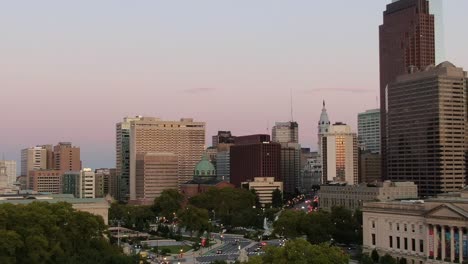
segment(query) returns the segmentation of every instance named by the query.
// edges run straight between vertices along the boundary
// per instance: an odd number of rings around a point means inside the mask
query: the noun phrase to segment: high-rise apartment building
[[[80,192],[80,197],[83,198],[96,198],[95,193],[96,193],[95,186],[96,186],[95,181],[95,174],[93,170],[89,168],[84,168],[81,172],[80,187],[81,191]]]
[[[4,167],[5,171],[5,174],[7,178],[7,184],[11,186],[12,185],[16,182],[17,172],[16,161],[12,160],[0,160],[0,167]]]
[[[29,181],[30,177],[30,171],[36,170],[40,170],[53,169],[50,167],[48,167],[48,150],[42,146],[32,147],[21,150],[21,176],[24,176],[26,180],[26,188],[29,188],[30,184]]]
[[[395,81],[389,85],[388,100],[388,146],[387,150],[388,164],[388,178],[394,181],[412,181],[417,184],[420,194],[424,196],[433,196],[441,192],[453,192],[466,185],[466,175],[467,129],[467,73],[447,61],[435,67],[429,67],[424,71],[399,76]]]
[[[96,197],[104,197],[109,194],[110,195],[115,198],[116,197],[117,185],[117,180],[115,172],[115,169],[111,168],[101,168],[95,170],[96,186]]]
[[[163,190],[168,189],[177,189],[179,184],[178,179],[178,172],[179,164],[177,155],[172,153],[154,152],[148,152],[144,153],[138,153],[136,156],[136,200],[140,204],[145,204],[149,205],[153,203],[155,198],[160,196]]]
[[[204,152],[205,134],[205,122],[195,122],[190,118],[184,118],[179,121],[164,121],[158,118],[146,117],[142,117],[141,120],[130,121],[130,199],[135,200],[137,196],[136,182],[141,180],[137,178],[136,169],[136,162],[137,154],[148,152],[173,153],[178,156],[178,180],[179,184],[187,182],[193,178],[193,170],[201,158]]]
[[[122,201],[128,200],[130,191],[129,187],[130,171],[130,122],[135,121],[142,119],[141,115],[134,117],[125,117],[123,121],[116,124],[116,165],[117,185],[117,189],[116,196],[113,197],[116,199]]]
[[[247,136],[236,137],[235,141],[235,145],[231,146],[230,151],[230,170],[231,168],[230,182],[239,188],[243,182],[253,181],[255,177],[274,177],[276,181],[282,181],[280,170],[280,158],[281,146],[279,143],[271,142],[269,135],[251,135]]]
[[[358,114],[358,132],[359,146],[361,150],[365,150],[374,153],[380,153],[380,109],[372,109]]]
[[[77,171],[81,170],[80,148],[73,146],[71,142],[60,142],[54,147],[53,152],[55,168],[56,170],[60,170],[64,172],[69,171]]]
[[[298,123],[296,122],[291,121],[289,122],[276,122],[274,127],[272,129],[272,140],[273,142],[282,143],[298,143],[299,139],[298,138]]]
[[[381,140],[382,170],[383,178],[387,177],[386,149],[387,145],[387,121],[386,116],[388,109],[387,104],[388,84],[394,81],[397,76],[407,73],[413,68],[424,70],[427,66],[435,64],[434,15],[430,14],[429,2],[426,0],[401,0],[387,5],[383,15],[383,23],[379,28],[380,70],[380,98],[381,120]]]
[[[350,126],[342,123],[336,123],[330,126],[329,132],[322,137],[322,160],[323,182],[345,182],[349,184],[358,184],[358,152],[357,135],[351,131]]]

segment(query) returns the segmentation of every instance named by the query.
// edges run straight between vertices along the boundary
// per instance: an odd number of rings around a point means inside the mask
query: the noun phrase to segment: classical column
[[[441,241],[442,239],[441,246],[441,260],[444,261],[446,256],[445,247],[446,247],[445,234],[445,226],[442,226],[441,229]]]
[[[459,261],[462,262],[463,262],[463,227],[458,227],[459,237]]]
[[[455,245],[454,241],[455,243],[454,231],[454,227],[452,226],[450,226],[450,235],[451,233],[450,242],[450,259],[452,263],[455,259]]]
[[[437,230],[437,226],[435,225],[433,225],[434,242],[433,245],[434,259],[437,259],[438,257],[438,243],[439,243],[438,239]]]

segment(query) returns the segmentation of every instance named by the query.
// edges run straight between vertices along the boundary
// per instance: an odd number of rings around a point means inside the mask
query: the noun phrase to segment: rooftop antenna
[[[267,120],[267,126],[266,129],[268,135],[269,133],[269,120]]]
[[[295,121],[294,120],[293,115],[293,104],[292,91],[292,87],[290,90],[290,109],[291,107],[290,111],[291,117],[291,122]]]

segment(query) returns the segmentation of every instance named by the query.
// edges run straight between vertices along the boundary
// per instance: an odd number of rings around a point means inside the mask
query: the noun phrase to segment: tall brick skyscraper
[[[383,15],[383,23],[379,28],[380,70],[380,98],[381,120],[381,135],[382,169],[383,178],[387,178],[387,120],[386,116],[387,110],[387,88],[388,84],[394,81],[397,76],[410,72],[412,68],[423,70],[428,66],[435,64],[434,16],[429,13],[429,2],[426,0],[401,0],[387,5]]]

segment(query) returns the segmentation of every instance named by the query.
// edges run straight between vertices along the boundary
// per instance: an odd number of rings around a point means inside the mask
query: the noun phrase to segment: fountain
[[[268,224],[266,216],[264,219],[264,223],[263,225],[264,231],[263,235],[266,236],[270,236],[272,234],[271,225],[272,224]]]

